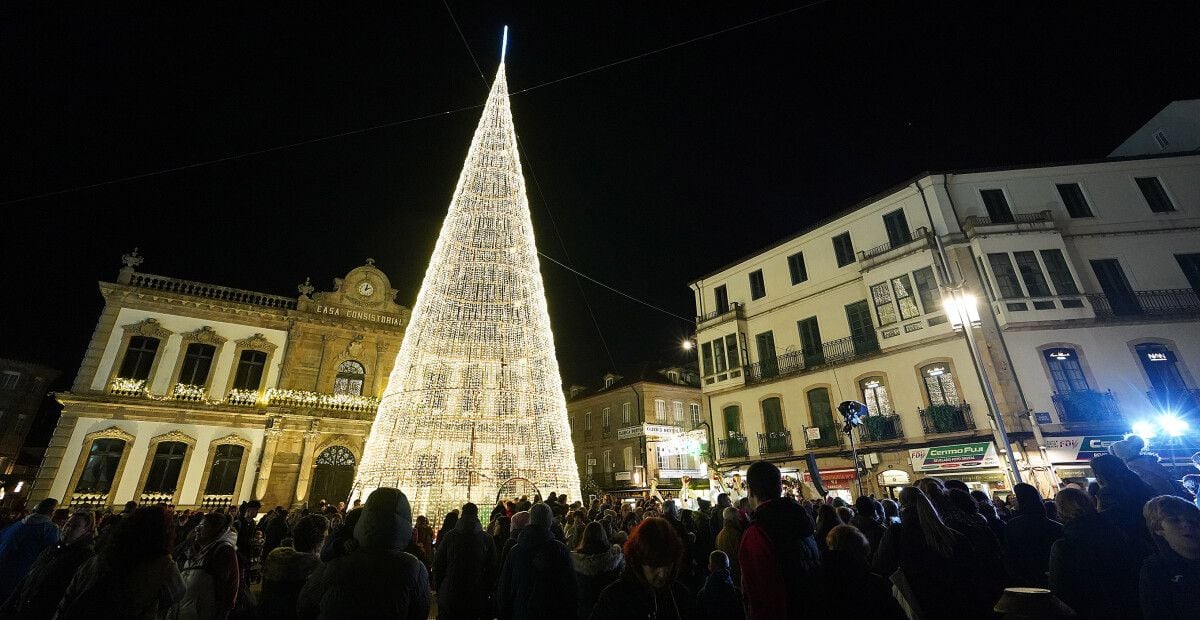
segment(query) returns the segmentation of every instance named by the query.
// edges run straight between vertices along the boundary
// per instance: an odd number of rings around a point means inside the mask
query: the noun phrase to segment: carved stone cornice
[[[164,442],[180,442],[194,446],[197,443],[195,439],[177,430],[174,430],[151,438],[151,443]]]
[[[147,318],[142,321],[127,325],[121,327],[128,334],[145,336],[157,338],[161,340],[165,340],[174,333],[164,328],[155,318]]]
[[[215,332],[211,326],[203,326],[193,331],[181,334],[182,341],[185,345],[191,343],[198,343],[211,345],[219,348],[228,340]]]
[[[131,444],[135,438],[133,435],[123,430],[116,426],[113,426],[103,430],[88,434],[86,438],[91,440],[98,439],[119,439]]]
[[[235,341],[235,344],[242,349],[249,349],[261,351],[269,354],[274,352],[278,346],[271,342],[261,333],[256,333],[253,336]]]
[[[235,433],[230,433],[230,434],[212,441],[211,444],[213,446],[231,444],[239,445],[248,448],[252,445],[252,442]]]

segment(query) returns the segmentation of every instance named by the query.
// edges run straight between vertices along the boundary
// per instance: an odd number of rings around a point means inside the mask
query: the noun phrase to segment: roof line
[[[1049,162],[1038,164],[1014,164],[989,167],[948,169],[937,171],[927,170],[858,201],[848,208],[838,211],[807,226],[794,233],[762,247],[700,277],[688,282],[689,287],[701,281],[712,277],[754,257],[783,245],[829,223],[846,216],[861,208],[926,178],[938,175],[953,175],[1027,169],[1059,167],[1142,160],[1167,159],[1200,155],[1196,152],[1179,152],[1175,153],[1140,155],[1080,160]]]

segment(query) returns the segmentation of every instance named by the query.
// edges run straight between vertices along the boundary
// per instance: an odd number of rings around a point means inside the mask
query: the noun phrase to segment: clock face
[[[372,295],[374,291],[374,286],[369,282],[364,281],[358,285],[357,290],[362,296],[368,297]]]

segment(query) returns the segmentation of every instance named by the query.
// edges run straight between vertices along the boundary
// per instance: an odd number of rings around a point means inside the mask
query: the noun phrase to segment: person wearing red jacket
[[[806,511],[793,499],[782,496],[781,471],[771,463],[760,460],[749,467],[747,484],[752,523],[743,534],[738,553],[742,574],[741,578],[748,620],[798,619],[804,615],[805,606],[815,600],[810,597],[819,568],[819,554],[815,539],[813,522]]]

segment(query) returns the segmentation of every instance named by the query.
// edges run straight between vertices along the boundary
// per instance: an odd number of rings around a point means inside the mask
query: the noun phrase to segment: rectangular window
[[[808,277],[802,251],[787,257],[791,282],[794,285],[806,281]]]
[[[940,295],[933,272],[932,267],[926,267],[912,273],[914,281],[923,311],[928,314],[940,310]]]
[[[1009,255],[1005,253],[989,253],[988,258],[1001,298],[1019,298],[1024,297]]]
[[[897,314],[893,302],[893,296],[891,288],[888,282],[882,282],[871,286],[871,295],[873,303],[875,307],[880,326],[886,326],[897,322]]]
[[[655,418],[657,422],[663,422],[667,421],[666,404],[665,400],[659,399],[655,399]]]
[[[1079,294],[1079,290],[1072,276],[1063,254],[1060,250],[1056,249],[1041,250],[1041,256],[1057,295],[1072,295]]]
[[[606,430],[611,427],[611,421],[610,408],[606,407],[602,409],[602,427]]]
[[[845,232],[832,238],[833,245],[837,262],[839,268],[855,262],[854,251],[852,241],[849,232]]]
[[[585,431],[592,431],[592,411],[587,411],[584,415],[585,424],[584,427]]]
[[[607,473],[612,471],[612,467],[611,450],[603,450],[603,471]]]
[[[823,347],[817,317],[814,316],[798,321],[797,325],[801,343],[803,360],[806,366],[818,365],[824,363]]]
[[[912,240],[911,233],[909,230],[904,211],[902,209],[888,213],[883,216],[883,220],[890,245],[894,248],[907,243]]]
[[[20,379],[21,373],[13,371],[4,371],[0,376],[0,389],[9,390],[15,390]]]
[[[1078,183],[1064,183],[1055,185],[1070,217],[1075,218],[1093,217],[1093,214],[1087,201]]]
[[[672,402],[673,408],[674,421],[681,424],[684,420],[684,410],[683,403],[679,401]]]
[[[622,422],[627,425],[631,423],[631,402],[626,402],[622,404]]]
[[[737,339],[737,335],[732,334],[725,337],[726,353],[729,368],[732,369],[736,368],[740,366],[739,352]]]
[[[766,295],[764,277],[761,269],[753,271],[749,275],[749,280],[751,296],[752,300],[760,299]]]
[[[901,320],[907,320],[919,316],[921,313],[916,301],[909,276],[905,274],[892,279],[892,285],[899,309]]]
[[[1034,252],[1030,251],[1018,251],[1013,254],[1022,279],[1030,297],[1041,297],[1051,295],[1048,285]]]
[[[984,205],[987,211],[990,222],[994,224],[1005,223],[1012,223],[1014,220],[1012,213],[1002,189],[981,189],[980,192]]]
[[[1158,177],[1138,177],[1135,180],[1152,212],[1172,212],[1176,210]]]
[[[727,290],[725,285],[719,285],[714,290],[714,299],[717,313],[724,313],[729,311],[729,304]]]
[[[703,372],[705,376],[714,374],[714,363],[712,343],[706,342],[701,345],[701,355],[703,359]]]
[[[635,465],[633,461],[633,447],[625,447],[623,450],[623,463],[624,471],[632,471]]]
[[[693,426],[700,424],[701,420],[701,409],[699,404],[695,403],[690,403],[689,406],[691,414],[692,422]]]
[[[205,386],[215,354],[215,346],[199,343],[192,343],[187,346],[178,382],[185,385]]]
[[[236,373],[233,388],[241,390],[258,390],[261,385],[266,359],[266,353],[254,350],[244,350],[241,354]]]
[[[1200,292],[1200,253],[1193,253],[1189,254],[1179,254],[1175,256],[1180,267],[1190,287],[1199,294]]]
[[[117,376],[127,379],[140,380],[147,380],[160,343],[159,339],[142,336],[132,336],[130,340],[123,360]]]

